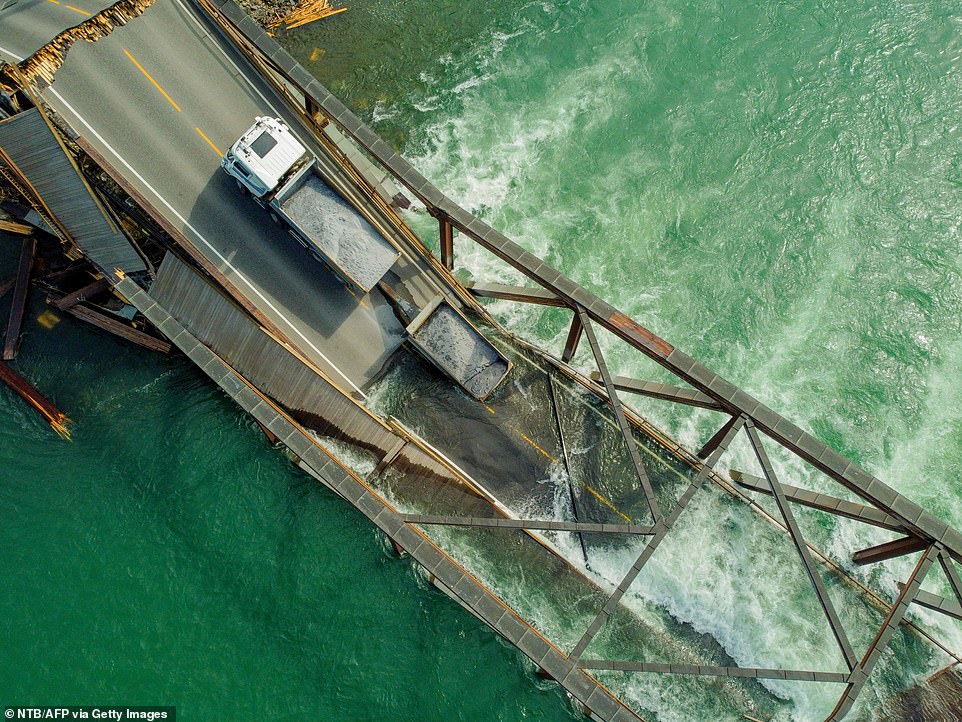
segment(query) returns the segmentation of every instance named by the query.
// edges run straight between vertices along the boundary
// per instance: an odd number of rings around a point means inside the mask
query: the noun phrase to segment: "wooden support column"
[[[450,271],[454,269],[454,229],[448,218],[439,215],[441,261],[445,268]]]
[[[30,276],[33,264],[36,242],[32,235],[23,239],[17,277],[15,283],[10,315],[6,331],[3,352],[3,360],[9,360],[15,359],[18,352],[21,328],[29,286]]]
[[[582,320],[579,314],[575,312],[566,342],[562,356],[562,361],[569,364],[576,352],[584,329]]]

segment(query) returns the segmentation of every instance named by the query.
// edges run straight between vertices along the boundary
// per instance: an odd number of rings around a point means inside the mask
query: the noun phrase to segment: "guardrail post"
[[[454,228],[445,216],[439,216],[440,232],[440,245],[441,259],[443,266],[451,272],[454,268]]]

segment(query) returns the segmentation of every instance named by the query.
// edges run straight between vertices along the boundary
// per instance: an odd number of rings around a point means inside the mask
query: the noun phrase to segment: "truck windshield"
[[[263,159],[277,144],[277,140],[268,133],[270,132],[264,131],[250,144],[250,147],[257,156]]]

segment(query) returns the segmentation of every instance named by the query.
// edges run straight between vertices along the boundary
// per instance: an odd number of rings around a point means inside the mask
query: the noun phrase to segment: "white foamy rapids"
[[[604,47],[588,55],[591,60],[555,78],[520,105],[511,89],[531,80],[525,58],[511,46],[527,37],[510,38],[481,72],[467,73],[428,103],[440,115],[406,151],[417,168],[453,198],[550,263],[570,246],[584,254],[565,266],[581,284],[622,294],[628,313],[644,308],[646,325],[669,332],[711,319],[672,315],[690,309],[660,302],[665,288],[690,282],[685,270],[671,269],[641,242],[648,231],[663,232],[641,201],[625,198],[624,190],[653,167],[641,142],[601,176],[587,180],[603,190],[586,189],[587,209],[564,204],[562,171],[587,152],[584,136],[602,133],[608,123],[617,133],[619,114],[650,75],[641,55],[634,52],[632,32],[613,29]],[[809,618],[799,615],[812,594],[793,546],[744,507],[720,508],[708,489],[698,496],[623,601],[641,617],[647,604],[657,604],[694,630],[711,635],[740,665],[824,670],[839,655],[821,611]],[[839,305],[839,284],[860,269],[842,240],[852,222],[853,201],[843,196],[827,205],[817,273],[800,277],[808,291],[767,340],[770,352],[763,355],[734,339],[723,360],[733,379],[747,380],[749,391],[775,409],[790,410],[794,420],[831,416],[843,387],[824,365],[805,364],[815,338],[838,358],[844,358],[846,335],[817,332]],[[869,470],[958,527],[962,525],[962,495],[949,493],[944,470],[960,471],[962,347],[942,348],[945,363],[930,372],[923,423],[899,436],[884,467]],[[635,559],[639,550],[627,547],[592,556],[587,570],[576,534],[545,535],[603,588],[612,589]],[[839,687],[765,682],[767,688],[790,703],[793,720],[822,719],[831,707]],[[847,560],[854,550],[880,542],[876,531],[854,523],[827,524],[823,529],[808,523],[820,546],[836,560]],[[717,414],[680,414],[666,407],[646,414],[693,449],[719,427]],[[684,216],[710,215],[719,190],[708,183],[688,197],[652,197],[664,188],[657,181],[644,200],[672,207],[677,218],[672,233],[682,235]],[[523,283],[523,278],[486,253],[465,242],[457,244],[457,263],[488,282]],[[774,468],[783,482],[849,498],[848,494],[808,467],[770,449]],[[508,327],[529,337],[542,333],[541,309],[505,302],[491,306]],[[874,569],[852,569],[858,578],[893,598],[897,580],[907,577],[912,559]],[[680,719],[670,698],[660,701],[661,682],[638,675],[636,697],[663,720]],[[563,472],[555,470],[548,481],[553,485],[552,509],[522,509],[523,515],[570,518],[570,503]],[[754,454],[744,441],[735,444],[719,466],[761,475]],[[962,633],[954,623],[914,608],[913,612],[952,646],[962,649]],[[614,371],[644,378],[648,369],[617,350],[609,357]],[[639,264],[619,264],[620,247],[633,243]],[[885,681],[874,675],[865,696],[887,696]],[[658,272],[642,278],[630,275],[651,260]],[[670,142],[681,137],[685,120],[680,109]],[[843,432],[866,431],[867,426],[837,420]],[[743,298],[725,288],[724,302],[743,303]],[[699,279],[713,278],[714,269],[694,269]],[[594,248],[583,242],[585,236],[604,239]],[[557,349],[567,329],[562,329],[550,343]],[[539,627],[551,630],[551,619],[541,617]],[[497,570],[491,567],[489,581],[497,588]],[[939,484],[928,486],[935,472],[943,474]],[[887,429],[870,429],[881,438]]]

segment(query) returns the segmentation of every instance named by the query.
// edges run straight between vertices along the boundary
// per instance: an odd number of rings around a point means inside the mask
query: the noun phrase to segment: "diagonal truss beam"
[[[654,534],[630,569],[585,632],[568,657],[576,662],[603,626],[628,589],[674,525],[695,494],[699,490],[730,443],[747,420],[740,416],[725,424],[723,437],[669,514],[657,522],[653,528]]]
[[[849,674],[834,672],[823,672],[766,668],[711,666],[680,664],[651,663],[621,660],[580,660],[577,666],[583,669],[592,669],[610,671],[644,672],[696,676],[707,676],[741,678],[846,683],[849,679]]]
[[[851,519],[892,531],[905,532],[905,527],[894,517],[873,507],[848,501],[829,495],[819,493],[782,483],[782,489],[788,501],[831,514]],[[734,482],[741,487],[754,492],[771,495],[771,491],[764,479],[732,469],[729,474]]]
[[[583,308],[578,307],[576,313],[581,323],[602,377],[610,403],[645,495],[654,522],[658,522],[661,518],[661,513],[646,469],[643,463],[630,426],[626,418],[602,352],[589,319]]]
[[[948,580],[957,601],[962,605],[962,581],[953,565],[953,561],[951,557],[945,549],[940,549],[938,557],[941,566]]]
[[[475,297],[488,298],[555,307],[567,307],[567,304],[551,291],[540,287],[530,287],[516,286],[497,283],[487,283],[469,280],[463,283],[464,287]]]
[[[723,407],[710,397],[694,389],[687,389],[671,385],[654,382],[644,381],[622,376],[614,376],[612,380],[614,387],[618,390],[680,404],[717,411],[724,411]],[[601,374],[594,372],[589,376],[592,380],[597,381],[601,380]]]
[[[837,613],[830,599],[818,569],[815,565],[808,548],[759,436],[752,421],[747,421],[746,428],[753,449],[771,489],[775,500],[794,544],[801,558],[819,601],[850,671],[854,668],[857,660]]]
[[[411,514],[399,514],[399,518],[406,523],[414,524],[448,526],[485,527],[490,528],[558,531],[585,533],[644,535],[650,536],[655,534],[655,528],[651,526],[627,524],[617,524],[525,519],[514,519],[498,517],[466,517],[446,515]]]
[[[908,581],[904,586],[882,625],[857,666],[853,669],[847,686],[834,709],[825,722],[836,722],[844,717],[851,708],[883,651],[917,595],[924,577],[937,555],[936,545],[932,544],[919,560]]]

